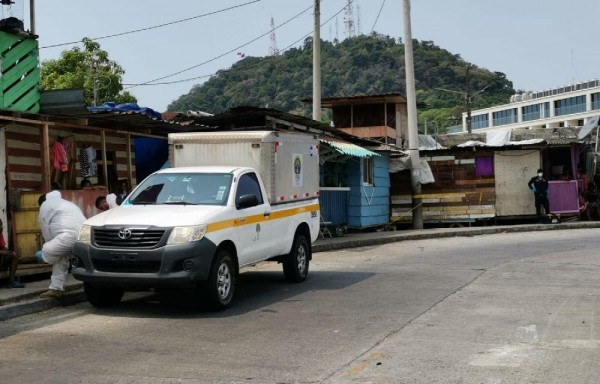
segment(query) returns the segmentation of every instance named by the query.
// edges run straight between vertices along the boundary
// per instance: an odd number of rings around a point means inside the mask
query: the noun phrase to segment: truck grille
[[[161,261],[134,261],[112,260],[91,259],[95,269],[102,272],[148,273],[157,273],[160,269]]]
[[[93,231],[94,242],[96,246],[101,247],[135,248],[151,248],[156,247],[160,243],[165,231],[164,229],[130,229],[131,235],[125,239],[119,237],[119,233],[120,229],[106,229],[94,228]]]

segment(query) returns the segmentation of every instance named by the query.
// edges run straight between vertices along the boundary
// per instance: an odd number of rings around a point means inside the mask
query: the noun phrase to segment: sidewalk
[[[580,222],[576,221],[559,224],[529,224],[477,227],[445,228],[436,228],[417,230],[404,230],[346,234],[344,237],[320,238],[313,244],[313,252],[323,252],[356,247],[378,245],[409,240],[416,240],[463,236],[472,236],[502,233],[514,233],[553,230],[600,228],[600,222]],[[37,312],[43,311],[58,306],[67,306],[85,301],[81,282],[69,276],[66,295],[61,299],[39,299],[39,295],[47,290],[50,283],[49,277],[41,280],[26,282],[26,287],[22,289],[14,289],[0,288],[0,321]]]

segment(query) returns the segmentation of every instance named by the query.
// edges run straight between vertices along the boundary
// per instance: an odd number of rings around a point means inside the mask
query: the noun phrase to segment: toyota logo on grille
[[[119,230],[118,235],[119,238],[123,240],[125,240],[129,239],[132,235],[132,231],[128,228],[124,228],[124,229]]]

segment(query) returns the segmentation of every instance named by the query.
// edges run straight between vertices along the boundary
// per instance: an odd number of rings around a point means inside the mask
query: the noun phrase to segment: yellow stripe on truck
[[[319,211],[319,203],[306,206],[298,207],[277,211],[271,212],[270,216],[265,216],[261,214],[243,217],[242,218],[230,219],[208,224],[207,233],[214,232],[226,229],[263,222],[270,220],[275,220],[284,218],[308,212]]]

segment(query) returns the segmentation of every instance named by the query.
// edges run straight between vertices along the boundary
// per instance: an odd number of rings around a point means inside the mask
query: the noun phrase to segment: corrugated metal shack
[[[578,215],[578,195],[586,186],[592,172],[589,153],[592,148],[591,143],[577,139],[578,128],[561,128],[557,129],[507,131],[498,133],[506,136],[507,140],[497,142],[484,133],[436,136],[438,147],[420,148],[421,158],[427,161],[435,182],[422,185],[423,222],[436,224],[471,223],[493,219],[526,218],[536,216],[533,196],[526,183],[535,175],[538,168],[543,168],[550,181],[550,212],[566,215]],[[392,209],[391,222],[412,222],[412,205],[409,170],[391,174],[391,203]]]

